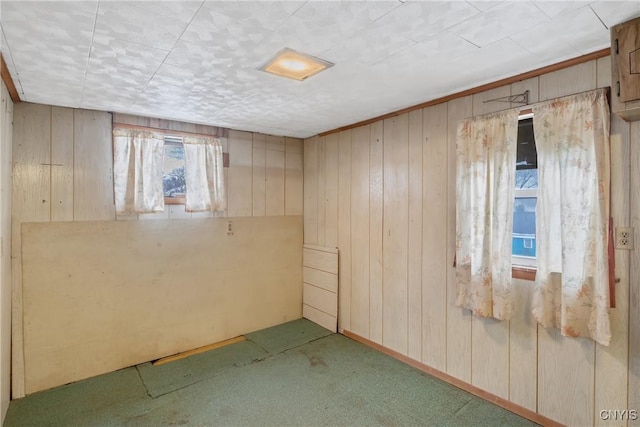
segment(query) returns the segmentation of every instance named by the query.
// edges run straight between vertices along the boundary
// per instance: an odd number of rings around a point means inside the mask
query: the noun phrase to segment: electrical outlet
[[[615,245],[616,249],[630,250],[634,249],[634,229],[630,227],[616,227],[616,241]]]

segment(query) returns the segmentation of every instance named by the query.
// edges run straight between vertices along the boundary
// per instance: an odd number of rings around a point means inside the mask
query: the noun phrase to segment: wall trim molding
[[[480,398],[519,415],[541,425],[547,426],[560,427],[564,425],[505,399],[495,395],[425,364],[381,345],[347,330],[342,330],[338,331],[345,336],[394,358],[415,368],[425,373],[442,380],[454,386],[472,394]]]
[[[10,96],[13,102],[17,103],[21,101],[19,94],[16,88],[10,73],[6,65],[3,55],[0,52],[0,73],[2,80],[5,84],[8,90]]]
[[[580,64],[605,57],[610,55],[610,48],[606,48],[597,51],[550,65],[499,80],[429,101],[381,115],[370,119],[365,120],[349,125],[319,133],[318,136],[323,136],[355,128],[407,113],[453,100],[517,82]]]

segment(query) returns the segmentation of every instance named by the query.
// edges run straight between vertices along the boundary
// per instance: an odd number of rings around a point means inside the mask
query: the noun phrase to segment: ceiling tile
[[[466,2],[456,1],[430,1],[426,2],[405,2],[375,22],[375,30],[389,34],[394,33],[411,39],[417,42],[421,41],[469,18],[479,13],[477,9]]]
[[[184,22],[189,22],[200,8],[203,4],[203,0],[189,0],[171,1],[167,0],[157,1],[150,1],[128,1],[128,3],[138,8],[142,9],[174,19]]]
[[[104,1],[99,3],[98,14],[95,26],[95,31],[97,35],[107,36],[165,50],[170,50],[186,27],[187,23],[176,18],[165,16],[147,9],[142,9],[128,2],[118,1]]]
[[[415,42],[402,36],[392,33],[377,32],[369,27],[355,34],[344,42],[327,51],[323,54],[323,58],[335,63],[350,61],[356,61],[365,64],[373,64],[381,61],[388,57],[409,47],[416,44]]]
[[[598,1],[590,4],[592,9],[604,23],[609,28],[618,24],[637,17],[640,16],[640,1],[634,1],[630,2],[626,1],[610,1]]]
[[[559,0],[554,1],[536,1],[535,5],[548,16],[552,18],[564,12],[572,10],[581,8],[588,5],[589,1],[568,0],[570,1]]]
[[[206,1],[203,6],[215,12],[223,14],[235,20],[243,22],[249,27],[258,26],[270,30],[275,30],[287,18],[303,5],[305,1],[287,1],[283,2],[269,1],[254,2],[249,8],[245,2],[237,1]]]
[[[550,19],[531,2],[504,2],[486,11],[451,28],[451,31],[461,37],[481,47],[526,30],[537,25],[548,21]]]

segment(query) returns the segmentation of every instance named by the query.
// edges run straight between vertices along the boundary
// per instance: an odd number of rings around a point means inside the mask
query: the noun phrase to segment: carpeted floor
[[[169,426],[173,425],[278,426],[349,426],[372,425],[395,426],[531,426],[536,424],[443,382],[343,336],[331,333],[306,320],[302,319],[246,335],[248,340],[156,367],[147,363],[36,394],[11,402],[4,426]]]

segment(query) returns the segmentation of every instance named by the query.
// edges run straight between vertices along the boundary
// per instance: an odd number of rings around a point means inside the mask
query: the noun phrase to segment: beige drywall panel
[[[9,406],[11,383],[11,304],[12,294],[11,249],[12,177],[12,153],[13,103],[3,82],[1,86],[0,125],[0,423],[3,422]]]
[[[23,266],[26,392],[30,393],[180,352],[301,317],[302,249],[302,218],[298,216],[257,218],[233,218],[233,235],[227,235],[227,219],[214,218],[165,221],[116,221],[41,223],[23,224]]]

